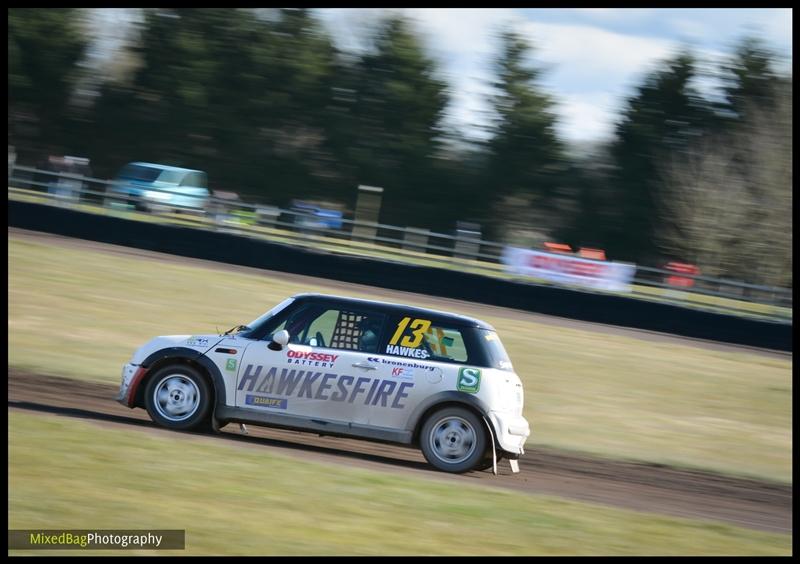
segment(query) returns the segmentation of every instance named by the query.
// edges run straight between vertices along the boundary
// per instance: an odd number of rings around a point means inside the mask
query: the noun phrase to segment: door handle
[[[364,363],[355,363],[351,366],[367,370],[374,370],[377,368],[376,367],[370,364]]]

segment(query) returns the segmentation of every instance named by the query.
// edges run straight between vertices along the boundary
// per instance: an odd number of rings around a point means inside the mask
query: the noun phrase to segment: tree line
[[[127,161],[150,161],[206,170],[212,189],[238,191],[244,198],[285,206],[293,197],[335,202],[353,210],[358,184],[384,187],[381,222],[450,231],[459,219],[480,223],[485,237],[515,244],[539,246],[545,239],[605,249],[609,258],[653,266],[673,259],[697,263],[704,273],[756,283],[791,286],[791,77],[776,72],[776,57],[755,37],[743,38],[719,68],[702,72],[697,57],[687,48],[660,62],[625,102],[611,140],[578,157],[557,134],[556,100],[541,86],[543,69],[536,65],[534,44],[510,29],[499,30],[499,48],[494,63],[492,121],[484,141],[468,140],[442,124],[450,100],[450,88],[407,20],[393,14],[383,18],[359,53],[341,51],[308,9],[286,9],[266,14],[254,9],[145,9],[137,40],[118,55],[114,71],[103,77],[85,63],[90,41],[85,9],[9,9],[8,138],[22,161],[34,161],[52,153],[90,156],[96,176],[111,177]],[[696,91],[696,79],[711,73],[723,86],[713,99]]]

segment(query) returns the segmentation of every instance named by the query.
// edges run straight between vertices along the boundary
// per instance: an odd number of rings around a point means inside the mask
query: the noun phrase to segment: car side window
[[[269,333],[265,338],[269,340],[274,333],[284,329],[290,334],[289,343],[315,347],[340,349],[372,353],[377,353],[385,316],[379,313],[355,310],[348,308],[333,308],[308,304],[300,308],[270,328]]]
[[[201,178],[200,173],[193,172],[186,174],[180,184],[180,186],[185,187],[204,187],[204,183],[203,183]]]
[[[372,313],[347,309],[328,309],[312,321],[307,332],[308,336],[306,344],[313,346],[373,353],[377,352],[384,318],[382,314]]]
[[[468,357],[467,350],[462,334],[458,329],[442,327],[436,325],[432,325],[429,331],[425,334],[425,338],[431,350],[432,356],[432,360],[439,360],[457,362],[462,363],[466,362]]]
[[[166,184],[179,185],[182,176],[180,172],[172,170],[163,170],[159,176],[157,180]]]

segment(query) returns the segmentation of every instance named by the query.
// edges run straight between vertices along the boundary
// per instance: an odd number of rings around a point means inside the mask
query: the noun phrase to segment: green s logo
[[[480,369],[470,368],[460,368],[457,383],[457,390],[460,391],[470,393],[477,393],[480,387],[481,371]]]
[[[237,362],[236,359],[228,359],[226,365],[226,370],[231,371],[235,370]]]

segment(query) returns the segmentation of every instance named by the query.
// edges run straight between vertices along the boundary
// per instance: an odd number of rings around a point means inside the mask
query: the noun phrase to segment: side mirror
[[[280,350],[289,343],[290,336],[287,330],[281,330],[273,335],[271,345],[273,345],[279,350]],[[269,347],[273,349],[273,346]]]

